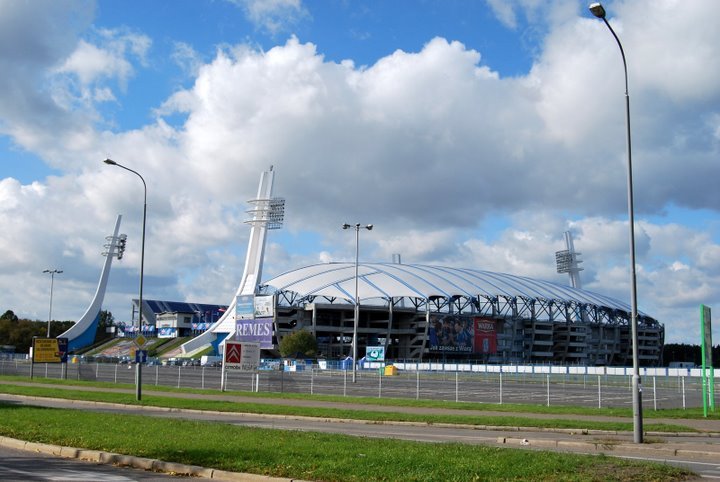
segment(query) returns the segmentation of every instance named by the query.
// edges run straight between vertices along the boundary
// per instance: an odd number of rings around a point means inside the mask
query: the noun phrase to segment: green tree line
[[[7,347],[4,349],[10,351],[14,349],[14,353],[28,353],[31,346],[33,337],[43,337],[47,336],[47,321],[20,319],[12,310],[8,310],[0,316],[0,346]],[[107,311],[101,311],[99,324],[95,339],[95,343],[111,337],[113,335],[106,332],[106,328],[114,324],[114,319],[111,312]],[[52,320],[50,326],[50,337],[57,337],[74,325],[75,321],[58,321]]]
[[[662,360],[664,366],[668,366],[672,362],[691,362],[698,366],[702,366],[701,353],[701,349],[700,345],[681,344],[665,344],[663,348],[663,356]],[[720,345],[712,346],[712,361],[713,367],[720,367]]]

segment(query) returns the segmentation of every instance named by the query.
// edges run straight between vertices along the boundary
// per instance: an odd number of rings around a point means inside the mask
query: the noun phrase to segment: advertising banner
[[[474,328],[473,319],[471,317],[448,314],[438,314],[430,316],[430,326],[428,332],[428,344],[431,352],[450,353],[460,354],[464,353],[468,354],[473,353]]]
[[[475,353],[486,354],[497,354],[497,340],[496,321],[494,320],[482,318],[474,318],[474,328],[475,336],[474,343]]]
[[[274,295],[256,295],[254,299],[254,318],[272,318],[274,315]]]
[[[254,295],[242,295],[237,297],[236,302],[236,320],[245,319],[254,319]]]
[[[491,319],[464,315],[442,314],[431,315],[431,322],[428,332],[428,345],[431,352],[451,354],[483,354],[488,355],[497,353],[497,338],[496,321]]]
[[[161,327],[159,328],[158,329],[158,338],[176,338],[177,336],[177,329],[174,327]]]
[[[68,338],[33,338],[32,363],[67,363],[68,342]]]
[[[366,353],[365,357],[366,361],[385,361],[385,350],[384,346],[366,346]]]
[[[272,318],[261,318],[259,319],[240,319],[236,320],[236,324],[235,341],[250,343],[258,343],[262,349],[273,349],[272,339],[273,331],[273,322]]]
[[[236,368],[245,371],[254,371],[258,369],[260,360],[260,346],[255,343],[243,343],[231,341],[226,341],[225,347],[223,368]]]

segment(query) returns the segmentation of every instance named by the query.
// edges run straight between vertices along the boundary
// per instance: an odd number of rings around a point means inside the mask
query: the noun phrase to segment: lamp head
[[[373,225],[371,224],[367,225],[366,228],[367,230],[371,230],[373,229]]]
[[[600,2],[596,2],[589,5],[589,9],[593,15],[597,17],[598,18],[605,19],[606,15],[606,12],[604,8]]]
[[[342,225],[342,228],[345,229],[349,229],[351,226],[352,225],[346,223]]]
[[[108,158],[103,161],[105,164],[112,165],[117,165],[117,163],[113,160]]]

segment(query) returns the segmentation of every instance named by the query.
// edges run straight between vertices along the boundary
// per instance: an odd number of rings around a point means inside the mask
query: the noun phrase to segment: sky
[[[229,305],[241,278],[248,235],[248,200],[255,196],[261,172],[275,166],[274,194],[286,200],[285,227],[269,233],[262,279],[313,263],[355,260],[355,236],[341,224],[374,224],[374,230],[361,232],[360,260],[389,263],[399,253],[403,262],[473,268],[569,283],[568,275],[556,273],[555,252],[565,248],[563,233],[570,230],[582,259],[582,288],[629,302],[630,288],[625,90],[622,56],[608,28],[577,0],[306,0],[0,0],[0,311],[42,321],[49,317],[51,277],[42,270],[60,269],[53,282],[52,319],[78,320],[94,296],[104,259],[100,253],[119,213],[128,238],[125,258],[114,262],[104,306],[119,321],[128,321],[138,290],[143,189],[137,176],[101,162],[108,157],[142,174],[148,186],[144,298]],[[699,305],[720,308],[720,41],[714,0],[606,1],[607,18],[621,40],[627,59],[630,98],[638,308],[666,325],[666,343],[699,343]]]

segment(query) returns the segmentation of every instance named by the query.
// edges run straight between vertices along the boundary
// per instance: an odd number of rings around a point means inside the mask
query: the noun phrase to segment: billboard
[[[497,344],[496,321],[489,319],[464,315],[444,314],[436,314],[430,316],[430,326],[428,332],[428,343],[429,351],[434,353],[457,354],[495,354],[497,350]]]
[[[274,295],[256,295],[254,299],[254,318],[272,318],[274,315]]]
[[[68,342],[68,338],[45,338],[33,337],[32,344],[32,363],[67,363]]]
[[[273,318],[261,318],[257,319],[236,319],[235,341],[249,343],[258,343],[261,349],[273,349],[272,337],[273,333]]]
[[[241,295],[236,297],[236,320],[245,319],[254,319],[254,295]]]
[[[385,350],[384,346],[366,346],[366,353],[365,357],[366,361],[385,361]]]
[[[474,329],[475,333],[474,340],[474,353],[487,354],[497,354],[497,338],[496,321],[491,319],[481,318],[474,318]]]
[[[253,371],[258,369],[260,357],[260,348],[258,344],[252,343],[243,343],[227,341],[225,347],[223,363],[223,368],[237,368],[243,371]]]

